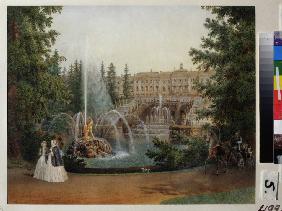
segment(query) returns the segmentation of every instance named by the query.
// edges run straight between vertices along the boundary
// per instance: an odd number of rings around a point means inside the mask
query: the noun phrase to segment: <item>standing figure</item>
[[[241,150],[242,138],[240,134],[240,131],[238,131],[234,134],[236,135],[231,139],[231,146],[232,148],[237,150],[239,151]]]
[[[52,140],[53,142],[53,146],[51,146],[51,162],[54,167],[59,166],[63,166],[63,160],[61,154],[60,149],[58,145],[57,140]]]
[[[36,165],[35,172],[34,170],[34,175],[33,177],[37,179],[44,180],[45,176],[45,174],[47,166],[47,145],[46,141],[44,141],[41,143],[41,147],[39,152],[40,156]]]
[[[57,141],[58,140],[52,140],[51,143],[51,147],[50,152],[48,157],[47,166],[47,170],[45,176],[45,180],[49,182],[63,182],[67,180],[68,178],[67,173],[64,167],[63,162],[63,160],[60,151]]]

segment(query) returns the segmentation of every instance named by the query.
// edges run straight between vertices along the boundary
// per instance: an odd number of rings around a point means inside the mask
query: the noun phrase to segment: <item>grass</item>
[[[20,159],[9,159],[8,157],[7,163],[7,167],[8,169],[19,168],[32,169],[35,165],[36,164]]]
[[[161,204],[254,204],[255,202],[255,188],[253,187],[247,187],[249,188],[244,188],[235,190],[228,192],[224,192],[208,194],[192,196],[176,197],[178,198],[169,199],[161,202]]]

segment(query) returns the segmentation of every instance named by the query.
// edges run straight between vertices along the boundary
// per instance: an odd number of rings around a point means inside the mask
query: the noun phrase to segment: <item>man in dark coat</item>
[[[51,143],[51,151],[52,155],[51,158],[51,162],[53,166],[63,166],[63,160],[61,156],[60,150],[57,144],[57,141],[56,140],[52,140]]]

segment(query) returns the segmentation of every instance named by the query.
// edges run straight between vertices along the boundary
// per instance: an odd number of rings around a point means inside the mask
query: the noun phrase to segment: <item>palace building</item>
[[[193,88],[193,82],[198,76],[200,81],[204,80],[205,81],[210,78],[212,72],[207,72],[193,71],[184,69],[182,64],[180,64],[180,68],[176,70],[168,72],[163,71],[157,72],[151,70],[150,72],[143,72],[137,73],[130,77],[132,84],[132,96],[135,98],[146,98],[157,97],[161,95],[165,98],[172,96],[175,97],[192,96],[196,96],[197,92]],[[123,97],[123,80],[120,75],[117,79],[117,90],[119,97]]]

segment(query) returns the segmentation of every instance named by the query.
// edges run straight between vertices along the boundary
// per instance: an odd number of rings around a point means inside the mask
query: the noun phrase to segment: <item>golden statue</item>
[[[89,140],[91,139],[89,138],[94,137],[93,133],[92,129],[93,131],[93,120],[89,117],[86,123],[83,128],[83,131],[84,137],[83,137],[85,141]],[[91,137],[89,137],[89,133],[91,136]]]

